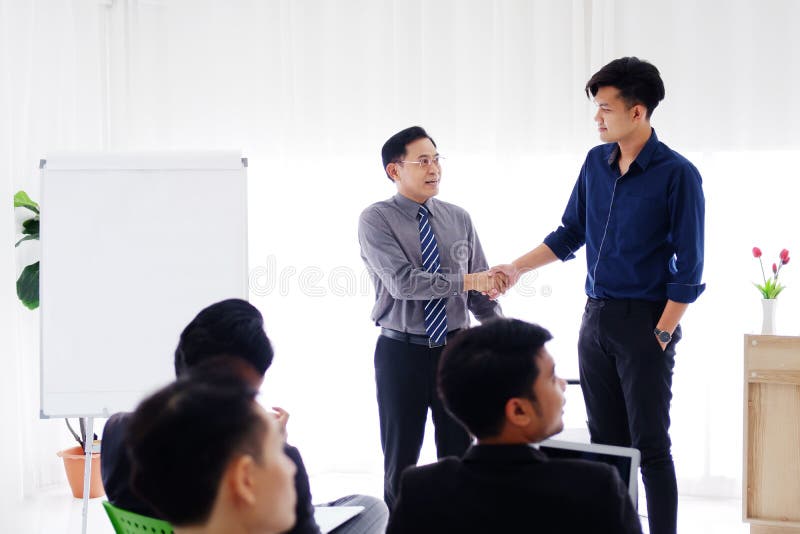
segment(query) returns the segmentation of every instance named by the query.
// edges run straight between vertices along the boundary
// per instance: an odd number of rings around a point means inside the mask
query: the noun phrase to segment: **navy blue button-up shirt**
[[[693,303],[706,287],[701,282],[704,253],[704,199],[701,176],[692,163],[660,142],[652,129],[652,134],[624,176],[620,176],[618,144],[612,143],[597,146],[588,153],[562,218],[562,226],[547,236],[544,242],[562,261],[574,258],[574,252],[586,244],[587,274],[585,289],[588,296],[601,299],[639,299],[653,301],[671,300],[683,303]]]

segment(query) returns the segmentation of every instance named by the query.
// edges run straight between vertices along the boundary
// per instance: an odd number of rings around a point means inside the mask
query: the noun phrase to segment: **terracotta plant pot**
[[[84,484],[85,456],[79,445],[75,447],[58,452],[57,456],[61,457],[63,461],[67,477],[72,493],[75,498],[82,499],[83,495]],[[92,453],[91,475],[89,495],[89,499],[103,496],[105,494],[101,476],[100,453]]]

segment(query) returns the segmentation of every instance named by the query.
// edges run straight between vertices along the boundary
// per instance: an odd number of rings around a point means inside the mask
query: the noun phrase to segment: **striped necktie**
[[[435,273],[440,272],[440,261],[436,239],[428,220],[428,211],[424,206],[420,206],[418,214],[419,222],[419,232],[423,266],[426,272]],[[447,332],[446,299],[431,299],[424,306],[426,332],[430,338],[429,343],[432,347],[444,344]]]

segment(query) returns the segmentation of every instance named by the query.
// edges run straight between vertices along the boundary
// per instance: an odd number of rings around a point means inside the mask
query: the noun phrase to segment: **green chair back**
[[[116,534],[173,534],[173,527],[166,521],[134,513],[114,506],[107,501],[103,501],[103,505],[115,530]]]

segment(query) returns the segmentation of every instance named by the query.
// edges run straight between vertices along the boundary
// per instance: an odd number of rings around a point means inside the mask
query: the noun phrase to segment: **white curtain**
[[[16,299],[14,284],[16,277],[24,266],[39,259],[39,242],[27,242],[14,250],[20,223],[31,214],[20,209],[12,216],[11,201],[14,192],[22,188],[39,201],[38,162],[48,151],[102,149],[105,123],[104,78],[101,68],[103,57],[101,26],[104,7],[97,0],[30,2],[1,0],[0,5],[0,121],[2,128],[0,186],[0,205],[4,206],[1,229],[8,252],[3,256],[2,325],[2,374],[4,437],[0,455],[9,465],[9,478],[3,468],[3,503],[12,506],[18,497],[65,478],[55,455],[57,450],[74,445],[62,420],[39,420],[39,331],[38,312],[25,309]],[[100,295],[87,289],[87,297],[102,301]],[[75,198],[76,209],[87,209]]]
[[[672,436],[681,492],[732,496],[741,493],[742,334],[759,328],[759,296],[749,283],[761,277],[749,248],[758,244],[771,259],[783,247],[799,251],[794,163],[800,154],[799,110],[790,104],[800,76],[794,21],[800,17],[800,5],[793,1],[647,2],[632,0],[345,0],[241,0],[222,2],[208,0],[0,1],[2,195],[23,187],[37,198],[37,159],[53,149],[113,149],[238,148],[249,158],[251,297],[262,312],[278,353],[263,390],[264,404],[285,406],[291,413],[290,440],[301,449],[311,472],[381,473],[372,361],[376,330],[369,320],[373,294],[359,257],[355,224],[362,208],[395,192],[381,170],[379,148],[390,134],[415,123],[426,126],[447,158],[441,196],[470,210],[491,263],[507,262],[538,244],[557,223],[586,151],[597,142],[583,85],[592,73],[616,56],[637,55],[660,67],[668,92],[652,119],[661,139],[696,163],[704,178],[707,204],[706,292],[687,314],[675,370]],[[12,257],[20,270],[29,253],[18,249],[0,265],[5,281],[3,335],[11,326],[2,357],[18,380],[3,376],[4,409],[20,429],[15,445],[28,491],[57,477],[51,440],[66,437],[61,423],[38,420],[37,326],[35,316],[14,302]],[[583,298],[584,258],[531,273],[503,302],[506,314],[542,323],[557,336],[550,346],[563,376],[577,376],[576,338]],[[788,334],[800,334],[799,279],[791,263],[784,272],[789,288],[780,298],[779,323]],[[567,423],[578,426],[583,416],[580,395],[569,393]],[[1,227],[11,243],[13,218],[7,211]],[[93,294],[101,311],[104,296]]]
[[[22,443],[21,434],[24,418],[20,408],[21,392],[18,382],[21,375],[19,367],[21,355],[18,351],[16,320],[16,297],[13,283],[15,273],[14,256],[8,252],[0,255],[0,278],[3,282],[0,286],[0,338],[2,345],[0,352],[0,362],[3,370],[0,374],[0,420],[5,429],[3,444],[0,448],[0,501],[0,513],[4,516],[19,503],[22,492]],[[0,178],[0,204],[4,209],[0,210],[0,242],[9,247],[15,237],[13,232],[14,220],[10,200],[12,195],[11,160],[13,130],[11,122],[5,119],[11,114],[12,100],[10,86],[6,81],[10,60],[8,50],[9,40],[6,32],[7,8],[6,3],[0,3],[0,20],[2,24],[0,34],[0,112]]]

